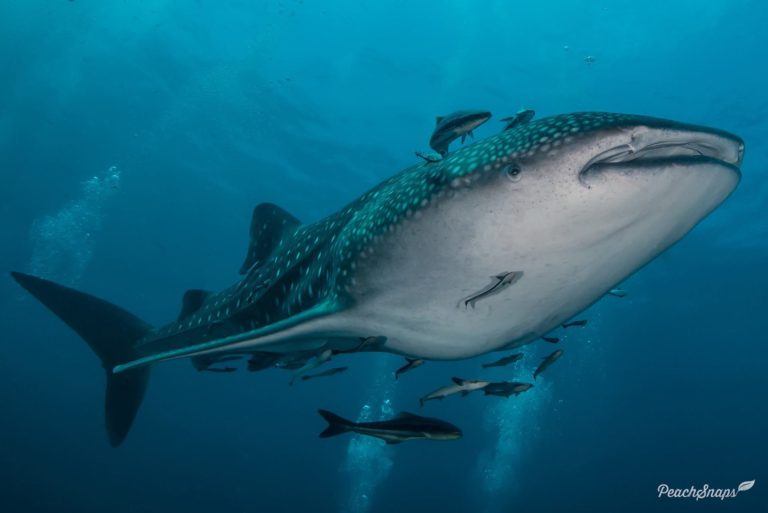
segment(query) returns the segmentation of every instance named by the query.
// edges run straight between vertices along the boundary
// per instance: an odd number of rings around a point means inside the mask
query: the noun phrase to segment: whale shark
[[[241,354],[263,361],[307,361],[329,349],[335,352],[353,351],[363,339],[376,340],[362,351],[385,351],[419,359],[452,360],[517,347],[534,341],[592,304],[681,238],[728,197],[739,183],[745,143],[737,136],[721,130],[650,117],[586,111],[537,119],[465,146],[436,162],[423,162],[404,169],[324,219],[306,224],[275,204],[263,203],[254,208],[248,249],[236,283],[217,293],[194,288],[183,295],[180,316],[163,326],[153,328],[132,313],[94,296],[24,273],[12,272],[14,279],[82,337],[101,360],[106,373],[105,425],[112,446],[120,445],[128,433],[145,392],[151,365],[175,358],[202,359],[202,368],[218,356]],[[514,271],[516,277],[501,287],[494,285]],[[498,277],[488,294],[489,277]],[[467,297],[473,300],[473,309],[463,304]]]

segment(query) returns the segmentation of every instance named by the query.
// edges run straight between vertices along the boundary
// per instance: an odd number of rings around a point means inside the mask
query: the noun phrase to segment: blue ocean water
[[[768,431],[765,312],[768,301],[768,226],[763,207],[768,197],[768,135],[767,7],[759,1],[502,1],[182,1],[4,0],[0,12],[0,269],[33,272],[102,297],[157,325],[176,317],[183,292],[189,288],[220,289],[234,282],[246,248],[251,209],[259,202],[273,201],[305,221],[319,220],[414,161],[413,150],[425,149],[437,115],[465,108],[489,108],[495,117],[475,132],[478,139],[498,132],[498,119],[527,106],[542,116],[591,110],[646,114],[712,126],[735,132],[747,142],[742,182],[734,194],[688,236],[623,284],[627,298],[604,298],[583,315],[590,325],[567,331],[561,344],[567,355],[540,378],[535,389],[511,400],[476,395],[427,405],[423,411],[461,425],[465,438],[451,443],[414,442],[393,447],[362,437],[317,438],[325,424],[315,411],[321,407],[355,419],[372,419],[418,408],[417,398],[452,376],[480,377],[479,364],[495,357],[428,364],[394,382],[390,375],[403,361],[393,355],[360,355],[346,374],[289,387],[286,371],[198,373],[184,360],[157,366],[138,417],[124,446],[110,449],[103,429],[103,369],[84,342],[8,278],[0,280],[0,398],[0,510],[17,512],[294,511],[333,512],[768,511]],[[658,498],[657,486],[733,488],[752,479],[755,487],[730,500]],[[524,349],[532,359],[553,350],[539,342]]]

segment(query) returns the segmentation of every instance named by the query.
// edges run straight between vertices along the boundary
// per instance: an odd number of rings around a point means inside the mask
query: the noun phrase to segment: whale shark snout
[[[724,168],[740,176],[740,168],[744,154],[744,141],[737,136],[724,131],[703,127],[641,117],[634,126],[616,128],[618,144],[596,154],[581,169],[579,176],[583,177],[596,170],[603,171],[610,167],[629,169],[652,169],[677,162],[690,165],[701,163],[721,164]],[[644,166],[626,166],[630,163],[644,163]]]

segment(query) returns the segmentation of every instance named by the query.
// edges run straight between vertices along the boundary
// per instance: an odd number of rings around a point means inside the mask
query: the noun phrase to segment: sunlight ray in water
[[[377,487],[389,474],[393,465],[390,450],[382,440],[366,436],[353,436],[349,441],[344,467],[349,479],[349,494],[341,511],[348,513],[365,513],[369,511]],[[361,409],[356,422],[367,422],[383,420],[394,415],[391,402],[397,383],[391,379],[391,375],[385,368],[386,358],[381,355],[374,361],[373,383],[370,389],[369,399]]]
[[[532,390],[509,398],[488,397],[489,403],[485,411],[485,428],[491,440],[491,447],[487,448],[478,458],[477,471],[483,484],[482,500],[487,502],[486,512],[492,513],[500,505],[508,505],[507,501],[499,500],[499,496],[517,493],[515,485],[523,471],[523,465],[528,451],[533,451],[538,435],[541,415],[545,408],[552,403],[551,387],[545,379],[539,379]],[[531,352],[526,350],[526,358],[531,359]]]
[[[70,201],[56,212],[34,222],[31,231],[31,238],[33,242],[33,251],[30,263],[30,270],[35,275],[56,280],[70,286],[78,283],[92,257],[96,235],[102,226],[102,212],[106,203],[119,189],[121,176],[119,171],[114,165],[103,173],[89,179],[82,183],[79,197]]]

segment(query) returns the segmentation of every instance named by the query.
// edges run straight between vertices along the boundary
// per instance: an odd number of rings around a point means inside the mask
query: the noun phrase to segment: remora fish
[[[528,109],[522,109],[513,116],[504,118],[499,120],[506,123],[504,130],[509,130],[523,124],[527,123],[531,121],[535,115],[535,111]]]
[[[551,365],[558,359],[562,356],[564,350],[557,350],[552,353],[543,359],[540,365],[538,366],[533,375],[534,379]]]
[[[562,324],[563,329],[564,328],[575,327],[583,327],[587,325],[588,321],[586,320],[577,320],[575,321],[574,321]]]
[[[289,383],[292,386],[296,378],[309,371],[314,369],[330,360],[333,355],[333,350],[327,349],[310,358],[301,368],[295,370]]]
[[[312,379],[323,377],[326,377],[338,374],[346,371],[349,367],[336,367],[325,371],[318,373],[310,375],[306,375],[301,377],[302,380],[305,381]]]
[[[491,282],[484,288],[460,300],[458,306],[464,305],[465,309],[470,305],[473,309],[478,301],[500,292],[511,285],[517,282],[523,275],[522,271],[516,272],[504,272],[491,277]]]
[[[208,367],[200,370],[202,371],[216,373],[229,373],[234,372],[238,369],[234,367]]]
[[[326,410],[320,409],[319,413],[329,424],[328,428],[319,434],[321,438],[331,437],[347,432],[351,432],[383,439],[388,444],[396,444],[411,440],[436,440],[440,441],[455,440],[463,437],[460,429],[449,423],[439,419],[421,416],[406,412],[402,413],[393,419],[384,421],[355,423]]]
[[[535,120],[451,153],[438,163],[414,165],[391,177],[323,220],[303,225],[281,208],[268,203],[255,207],[243,279],[217,294],[201,291],[185,296],[179,317],[155,329],[127,311],[92,296],[24,273],[12,273],[13,278],[85,339],[106,369],[106,425],[111,445],[119,445],[129,431],[143,396],[152,364],[171,359],[218,353],[284,353],[352,348],[374,328],[387,341],[376,349],[426,359],[460,359],[530,343],[586,308],[678,240],[723,201],[738,185],[744,146],[741,139],[726,132],[647,117],[604,113],[576,113]],[[504,292],[484,299],[490,308],[482,312],[456,309],[456,302],[486,277],[512,265],[525,272],[525,278]]]
[[[608,291],[608,294],[617,297],[622,298],[627,296],[628,295],[626,291],[620,288],[615,288]]]
[[[231,372],[237,369],[236,368],[228,367],[224,367],[224,369],[233,369],[231,370],[223,371],[219,368],[212,368],[212,365],[217,364],[241,360],[243,357],[239,355],[212,355],[206,355],[190,358],[196,370],[200,371],[223,372]]]
[[[406,364],[395,371],[395,380],[399,379],[399,376],[416,368],[424,364],[426,362],[422,359],[418,359],[410,358],[406,357]]]
[[[543,336],[540,338],[546,342],[554,344],[560,342],[560,339],[556,337],[549,337]]]
[[[517,396],[521,393],[533,388],[534,384],[514,382],[508,382],[493,382],[488,384],[483,390],[484,395],[491,395],[507,397],[507,398],[513,395]]]
[[[504,357],[503,357],[496,361],[491,363],[482,364],[482,368],[499,367],[505,366],[511,363],[516,362],[522,359],[524,355],[521,353],[518,353]]]
[[[448,148],[451,142],[460,137],[463,144],[467,135],[473,137],[472,129],[473,130],[490,119],[492,113],[485,111],[467,110],[469,111],[458,111],[445,116],[436,117],[436,127],[430,139],[429,144],[431,148],[443,156],[448,152]]]
[[[443,159],[441,154],[435,153],[426,153],[419,151],[415,151],[415,155],[420,158],[424,160],[427,164],[438,162]]]
[[[481,380],[466,380],[456,377],[452,378],[453,384],[442,387],[434,391],[419,399],[420,406],[423,406],[426,401],[438,399],[440,400],[450,395],[460,393],[465,396],[474,391],[484,388],[489,382]]]

